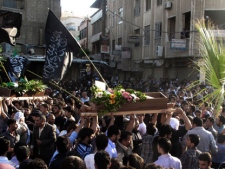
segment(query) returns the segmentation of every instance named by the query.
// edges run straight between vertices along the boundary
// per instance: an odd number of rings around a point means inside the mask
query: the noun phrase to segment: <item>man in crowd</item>
[[[198,169],[198,158],[201,153],[202,152],[197,149],[197,145],[199,144],[200,139],[198,135],[194,134],[189,134],[186,140],[186,145],[188,149],[188,150],[183,153],[181,157],[182,168],[185,169]]]
[[[33,133],[31,148],[32,152],[34,156],[42,159],[47,163],[45,164],[49,164],[49,162],[54,152],[54,144],[56,140],[56,134],[52,126],[47,123],[46,124],[46,119],[45,115],[40,114],[36,114],[35,121],[35,125]]]
[[[212,161],[212,159],[210,153],[206,152],[205,152],[201,154],[200,154],[198,159],[199,161],[199,169],[211,169]]]

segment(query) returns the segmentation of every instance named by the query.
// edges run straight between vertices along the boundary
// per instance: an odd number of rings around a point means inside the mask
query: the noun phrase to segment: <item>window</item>
[[[112,50],[115,50],[115,40],[112,40]]]
[[[139,34],[140,36],[140,29],[136,29],[134,32],[135,34]],[[139,47],[140,45],[140,41],[139,43],[135,43],[134,45],[135,47]]]
[[[87,28],[85,28],[81,30],[80,33],[80,39],[83,39],[87,37]]]
[[[123,15],[123,7],[122,7],[120,8],[119,8],[118,12],[119,18],[118,16],[119,20],[118,18],[118,24],[120,24],[124,21],[122,21]]]
[[[144,41],[144,45],[149,45],[150,43],[150,25],[146,26],[145,25],[145,30]]]
[[[141,11],[140,4],[140,0],[136,0],[135,3],[134,15],[135,17],[139,16]]]
[[[184,25],[181,31],[181,38],[189,38],[190,37],[190,33],[191,19],[191,12],[188,12],[183,14],[183,20],[184,18],[183,23],[184,21],[183,25]]]
[[[118,45],[122,45],[122,38],[118,38]]]
[[[5,7],[12,8],[23,9],[24,7],[24,0],[16,1],[18,0],[3,0],[2,6]]]
[[[147,0],[145,1],[146,3],[146,11],[150,10],[151,8],[151,0]]]
[[[171,17],[173,18],[169,18],[168,21],[169,26],[168,27],[168,34],[169,40],[170,40],[175,38],[175,31],[176,21],[176,17]]]
[[[101,32],[102,26],[102,21],[100,18],[99,20],[92,24],[92,31],[93,35],[98,33]]]
[[[157,0],[157,6],[163,5],[162,4],[162,0]]]
[[[156,40],[157,38],[161,38],[162,24],[161,22],[157,22],[155,25],[155,36]]]
[[[116,12],[113,12],[112,21],[112,26],[115,26],[116,24]]]

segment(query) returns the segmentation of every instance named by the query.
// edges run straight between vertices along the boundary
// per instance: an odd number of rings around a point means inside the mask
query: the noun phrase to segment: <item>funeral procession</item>
[[[0,169],[225,169],[225,0],[0,0]]]

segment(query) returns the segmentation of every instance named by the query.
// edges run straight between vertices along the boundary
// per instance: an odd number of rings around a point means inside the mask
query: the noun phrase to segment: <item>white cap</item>
[[[15,116],[14,114],[14,118],[18,123],[20,120],[20,119],[24,118],[24,114],[23,113],[19,111],[20,112],[16,112]]]

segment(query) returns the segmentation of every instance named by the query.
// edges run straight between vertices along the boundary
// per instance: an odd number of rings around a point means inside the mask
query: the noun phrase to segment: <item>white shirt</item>
[[[141,124],[140,122],[138,129],[143,136],[146,132],[146,126],[144,122],[142,122]]]
[[[8,160],[8,158],[4,156],[0,156],[0,164],[9,164],[13,166],[14,167],[16,167],[16,164]]]
[[[157,161],[153,162],[158,165],[159,165],[164,168],[171,168],[178,169],[182,169],[181,161],[177,158],[172,156],[169,154],[166,154],[159,156]]]
[[[85,157],[84,160],[85,164],[87,169],[95,169],[95,164],[94,166],[95,163],[94,158],[95,152],[94,154],[90,154]]]
[[[117,152],[115,143],[113,143],[109,138],[108,140],[108,145],[105,150],[105,151],[109,153],[111,159],[112,158],[117,158]]]

